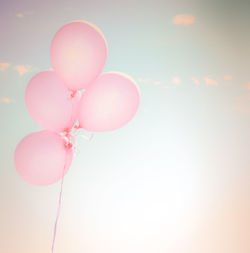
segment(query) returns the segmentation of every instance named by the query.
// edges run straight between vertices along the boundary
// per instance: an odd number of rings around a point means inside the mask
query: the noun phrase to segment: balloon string
[[[73,110],[74,112],[73,100],[76,93],[74,91],[71,95],[70,100],[71,98],[71,110],[72,108],[71,113],[71,122],[73,125]]]
[[[53,238],[52,247],[51,249],[53,250],[51,252],[53,253],[54,252],[54,248],[56,236],[57,230],[57,225],[60,213],[61,208],[62,196],[63,189],[64,177],[64,173],[66,165],[66,160],[64,166],[63,171],[63,175],[62,177],[60,191],[59,200],[57,212],[56,218],[54,226]],[[66,156],[67,158],[67,155]]]

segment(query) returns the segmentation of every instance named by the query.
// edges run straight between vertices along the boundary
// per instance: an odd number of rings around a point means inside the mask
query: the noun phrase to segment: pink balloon
[[[23,138],[16,148],[15,153],[15,165],[18,172],[24,180],[32,184],[37,185],[46,185],[53,184],[63,177],[62,176],[66,174],[71,164],[73,156],[73,152],[71,147],[66,145],[67,144],[63,137],[56,133],[45,130],[36,132],[30,134]]]
[[[56,33],[52,41],[50,52],[50,56],[53,68],[66,86],[71,90],[79,90],[85,88],[101,73],[107,58],[107,44],[104,36],[100,30],[95,26],[85,21],[76,21],[65,25]]]
[[[110,131],[121,127],[130,121],[135,114],[139,106],[140,94],[135,82],[129,77],[120,73],[110,72],[99,76],[91,86],[87,90],[83,92],[81,100],[79,104],[79,114],[78,119],[81,127],[92,132],[97,132]]]
[[[67,89],[58,78],[54,71],[43,71],[34,76],[30,81],[26,89],[25,96],[26,105],[29,112],[34,120],[39,124],[46,129],[57,132],[62,132],[71,129],[74,124],[76,120],[77,112],[77,107],[80,100],[80,95],[78,91],[72,98],[72,92]]]

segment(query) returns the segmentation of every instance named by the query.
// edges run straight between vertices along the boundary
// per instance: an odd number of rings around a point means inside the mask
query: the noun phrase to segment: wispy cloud
[[[201,84],[200,83],[198,79],[194,77],[193,76],[192,81],[197,85]]]
[[[248,82],[247,85],[247,90],[250,90],[250,82]]]
[[[34,71],[35,69],[33,68],[29,65],[16,65],[15,67],[14,65],[14,70],[15,70],[20,74],[18,75],[22,76],[26,73]]]
[[[174,77],[172,80],[173,83],[179,85],[181,83],[181,79],[178,77]]]
[[[218,82],[208,77],[205,77],[204,80],[206,83],[206,84],[216,86],[220,85],[218,83]]]
[[[3,63],[0,63],[0,71],[5,71],[10,65],[10,63],[5,62],[1,62]]]
[[[153,84],[156,85],[160,85],[162,83],[159,81],[153,81]]]
[[[23,18],[28,15],[31,15],[35,12],[31,11],[27,11],[23,12],[20,12],[16,14],[16,17],[19,18]]]
[[[228,81],[231,80],[232,80],[232,76],[231,75],[228,75],[224,76],[224,79]]]
[[[238,106],[234,106],[233,109],[235,111],[240,113],[249,114],[250,112],[250,107],[247,105],[236,105]]]
[[[139,78],[137,79],[139,83],[149,83],[150,82],[150,78]]]
[[[23,13],[20,13],[16,14],[16,17],[21,18],[25,17],[24,16],[24,14]]]
[[[179,25],[187,25],[185,26],[193,24],[195,21],[195,17],[193,15],[181,14],[182,15],[177,15],[173,18],[172,22],[174,23],[172,24]]]
[[[4,103],[8,104],[11,103],[15,102],[15,100],[5,97],[3,97],[2,99],[1,97],[1,102]]]

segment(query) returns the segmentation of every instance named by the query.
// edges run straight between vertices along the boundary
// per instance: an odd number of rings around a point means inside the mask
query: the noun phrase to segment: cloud
[[[14,65],[14,70],[15,70],[20,74],[18,75],[23,76],[25,73],[34,71],[34,69],[29,65],[16,65],[15,67]]]
[[[153,81],[154,86],[155,85],[158,85],[162,83],[159,81]]]
[[[224,76],[224,79],[228,81],[231,80],[232,80],[232,76],[231,75],[228,75]]]
[[[0,71],[5,71],[10,65],[10,63],[9,63],[4,62],[0,63]]]
[[[187,25],[185,26],[193,24],[195,21],[195,17],[191,15],[183,14],[179,15],[177,15],[173,18],[172,22],[174,23],[172,24],[181,25]]]
[[[233,106],[233,110],[237,112],[242,113],[249,114],[250,112],[250,107],[247,105],[235,105],[237,106]]]
[[[174,77],[172,80],[173,83],[179,85],[181,83],[181,79],[178,77]]]
[[[214,80],[207,77],[204,78],[204,79],[207,84],[209,85],[218,86],[219,85],[217,81]]]
[[[21,18],[25,17],[24,16],[24,14],[23,13],[20,13],[16,14],[16,17]]]
[[[192,79],[195,84],[198,85],[200,84],[199,80],[197,78],[193,77]]]
[[[148,78],[138,78],[138,80],[137,78],[138,82],[143,83],[147,83],[151,80]]]
[[[19,18],[24,18],[25,16],[34,14],[34,11],[26,11],[24,12],[20,12],[16,14],[16,17]]]
[[[3,98],[1,98],[1,102],[3,103],[10,104],[8,103],[12,103],[15,101],[9,98],[5,97]]]
[[[247,90],[250,90],[250,82],[248,82],[247,85]]]

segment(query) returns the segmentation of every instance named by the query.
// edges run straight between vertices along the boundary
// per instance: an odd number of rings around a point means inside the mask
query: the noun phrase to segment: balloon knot
[[[66,149],[71,149],[73,145],[73,144],[69,142],[65,144]]]

